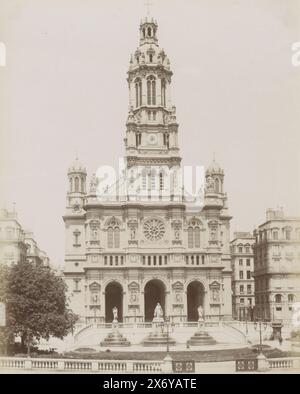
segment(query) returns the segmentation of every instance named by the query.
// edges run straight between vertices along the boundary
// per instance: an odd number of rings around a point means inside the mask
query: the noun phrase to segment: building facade
[[[233,318],[240,320],[253,320],[253,314],[255,303],[255,290],[253,273],[254,271],[254,267],[253,246],[255,239],[251,233],[245,232],[235,232],[232,241],[230,242],[232,270],[232,292],[233,314]]]
[[[40,266],[49,266],[49,259],[46,253],[39,248],[32,232],[24,230],[18,220],[16,210],[9,211],[6,209],[1,209],[0,214],[0,263],[5,264],[9,266],[21,262],[29,261]]]
[[[255,237],[254,252],[254,268],[256,307],[256,317],[274,321],[280,320],[286,322],[292,320],[293,308],[293,304],[300,301],[300,217],[287,217],[282,210],[276,210],[268,209],[266,216],[266,222],[259,226],[254,233]]]
[[[203,176],[203,184],[199,192],[192,196],[184,190],[180,177],[181,161],[178,143],[178,124],[176,118],[176,109],[171,102],[171,87],[172,73],[167,55],[158,45],[156,21],[149,17],[141,21],[139,46],[131,57],[127,78],[129,90],[129,110],[126,126],[124,167],[118,179],[110,185],[103,185],[103,180],[99,174],[91,176],[89,191],[86,186],[87,172],[77,158],[68,171],[68,191],[64,218],[66,239],[64,276],[69,290],[70,307],[86,322],[112,322],[112,308],[117,306],[119,321],[128,322],[152,321],[155,305],[160,302],[165,316],[174,321],[196,321],[198,317],[197,308],[202,305],[207,319],[230,319],[232,315],[231,290],[231,263],[229,243],[230,218],[227,205],[227,196],[224,190],[224,173],[221,167],[214,161]]]
[[[0,212],[0,263],[5,264],[9,266],[26,260],[26,254],[27,248],[25,240],[25,232],[22,227],[18,220],[16,210],[9,211],[3,208]]]

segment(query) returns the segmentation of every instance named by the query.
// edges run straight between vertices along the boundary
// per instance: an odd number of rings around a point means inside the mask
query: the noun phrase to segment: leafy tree
[[[1,266],[0,281],[0,301],[6,302],[7,314],[7,324],[8,334],[15,336],[20,336],[23,350],[27,344],[28,353],[33,340],[38,340],[42,338],[47,340],[52,336],[57,337],[61,339],[65,336],[72,330],[77,318],[67,307],[66,296],[66,286],[62,278],[57,276],[50,268],[35,265],[27,261],[15,265],[9,268]]]

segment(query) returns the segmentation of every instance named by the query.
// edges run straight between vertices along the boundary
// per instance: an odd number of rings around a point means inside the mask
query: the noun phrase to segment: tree
[[[9,332],[15,336],[20,336],[23,350],[27,344],[28,353],[34,339],[38,340],[42,338],[47,340],[52,336],[57,337],[61,339],[65,336],[72,330],[77,318],[67,307],[66,292],[66,286],[62,278],[57,276],[49,267],[36,266],[30,262],[26,261],[15,265],[10,268],[1,269],[2,275],[5,279],[3,285],[0,285],[0,301],[6,302],[7,312],[7,324]]]

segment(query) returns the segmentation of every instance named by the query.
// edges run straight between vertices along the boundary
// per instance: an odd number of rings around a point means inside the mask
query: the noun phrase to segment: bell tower
[[[165,166],[169,167],[179,166],[181,161],[178,144],[178,124],[176,120],[176,108],[172,105],[171,96],[171,82],[172,72],[170,68],[170,62],[164,50],[159,47],[157,35],[158,27],[156,20],[148,16],[140,22],[140,36],[139,45],[135,52],[131,55],[127,81],[129,89],[129,111],[126,126],[126,133],[125,144],[127,168],[134,166]]]

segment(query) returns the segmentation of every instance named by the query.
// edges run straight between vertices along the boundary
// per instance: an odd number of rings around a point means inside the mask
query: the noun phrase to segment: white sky
[[[128,94],[126,78],[130,55],[137,48],[139,21],[146,13],[144,1],[138,0],[0,0],[0,41],[6,44],[7,66],[0,68],[0,204],[9,208],[14,200],[21,224],[33,231],[39,244],[49,255],[54,264],[62,264],[64,253],[64,224],[61,217],[64,213],[67,182],[66,172],[76,153],[87,168],[89,175],[101,165],[117,165],[119,157],[124,153],[123,141],[128,107]],[[225,188],[228,194],[230,211],[233,216],[231,230],[250,231],[265,220],[265,208],[283,206],[289,215],[300,214],[300,160],[299,155],[300,131],[300,67],[293,67],[291,61],[291,44],[300,40],[300,2],[296,0],[181,0],[153,0],[152,13],[159,23],[158,38],[170,59],[173,72],[172,94],[179,124],[179,138],[184,165],[209,165],[214,153],[225,171]]]

